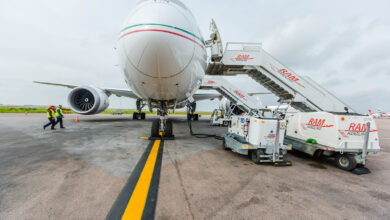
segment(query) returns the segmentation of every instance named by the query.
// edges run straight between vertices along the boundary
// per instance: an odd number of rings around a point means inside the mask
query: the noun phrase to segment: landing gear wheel
[[[141,113],[141,120],[145,120],[146,116],[146,113]]]
[[[157,120],[153,120],[152,124],[151,133],[151,137],[154,138],[160,137],[159,133],[160,131],[160,123],[159,119],[155,119]]]
[[[198,121],[199,119],[199,114],[194,114],[193,117],[194,121]]]
[[[135,112],[133,114],[133,120],[138,120],[138,114],[139,113]]]
[[[355,157],[353,155],[345,154],[338,154],[336,157],[336,164],[339,168],[343,170],[350,171],[356,168],[357,164]]]
[[[165,127],[165,129],[164,136],[167,137],[172,137],[173,135],[173,124],[171,120],[167,120]]]
[[[251,158],[254,163],[259,164],[261,159],[261,155],[263,155],[263,151],[260,149],[256,149],[258,150],[253,150],[249,153],[251,153]]]
[[[226,143],[225,138],[223,138],[222,147],[223,149],[227,151],[230,150],[227,146]]]
[[[223,126],[228,127],[229,126],[229,122],[227,121],[223,121]]]

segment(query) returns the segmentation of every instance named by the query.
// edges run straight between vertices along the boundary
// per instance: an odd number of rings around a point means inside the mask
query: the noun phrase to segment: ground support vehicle
[[[288,122],[284,143],[293,145],[293,149],[304,152],[312,156],[321,156],[334,157],[337,166],[341,169],[351,171],[358,167],[365,166],[368,153],[375,153],[380,151],[379,141],[375,121],[371,116],[367,116],[355,114],[342,114],[323,112],[310,112],[302,113],[287,114],[286,118]]]
[[[263,163],[270,162],[280,166],[285,165],[290,165],[292,163],[284,160],[284,155],[286,155],[288,150],[291,150],[291,146],[284,145],[283,143],[286,126],[286,121],[274,118],[266,119],[253,116],[231,116],[231,124],[228,132],[224,137],[223,145],[224,149],[230,149],[234,152],[244,155],[247,155],[251,157],[252,161],[258,164]]]

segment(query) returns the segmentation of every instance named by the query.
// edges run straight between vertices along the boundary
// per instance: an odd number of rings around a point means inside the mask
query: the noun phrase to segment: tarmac
[[[368,155],[367,166],[372,173],[360,176],[338,169],[330,159],[316,160],[298,152],[289,153],[287,158],[294,163],[292,167],[275,167],[271,165],[255,165],[249,158],[222,149],[220,140],[212,138],[197,138],[190,135],[185,117],[173,115],[175,140],[164,142],[155,213],[155,219],[390,219],[390,120],[377,120],[382,152]],[[129,115],[115,116],[109,115],[79,116],[80,123],[75,122],[76,115],[66,115],[64,122],[66,129],[43,130],[42,126],[47,120],[44,114],[0,114],[0,219],[105,219],[141,158],[150,144],[149,140],[139,139],[149,135],[153,116],[148,115],[146,121],[133,121]],[[221,135],[228,130],[223,127],[211,127],[206,117],[197,122],[193,122],[194,133],[204,133]]]

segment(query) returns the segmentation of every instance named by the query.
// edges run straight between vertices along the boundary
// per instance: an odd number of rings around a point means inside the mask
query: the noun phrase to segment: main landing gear
[[[136,102],[138,112],[134,112],[133,115],[133,120],[145,120],[146,116],[146,113],[143,113],[142,110],[145,105],[146,105],[142,100],[138,99]]]
[[[199,119],[199,114],[195,114],[196,107],[196,103],[194,102],[195,103],[191,103],[187,105],[187,120],[191,120],[198,121]]]
[[[138,112],[134,112],[133,115],[133,120],[145,120],[146,116],[146,113]]]

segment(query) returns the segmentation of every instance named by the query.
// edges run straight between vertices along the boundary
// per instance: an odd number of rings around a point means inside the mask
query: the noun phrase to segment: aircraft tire
[[[151,137],[157,137],[161,136],[159,134],[160,128],[159,130],[160,126],[160,122],[159,119],[155,119],[154,121],[153,119],[151,130]]]
[[[141,120],[145,120],[146,118],[146,113],[141,113]]]
[[[165,127],[165,133],[164,135],[169,137],[173,136],[173,124],[171,120],[167,120]]]

